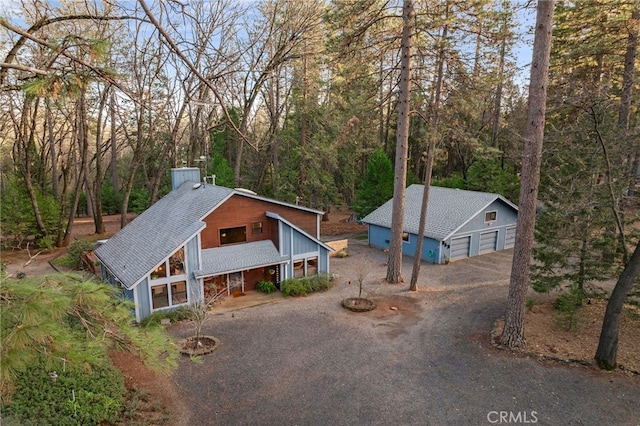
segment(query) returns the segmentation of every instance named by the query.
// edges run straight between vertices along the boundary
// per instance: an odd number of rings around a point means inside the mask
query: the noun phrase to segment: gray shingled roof
[[[424,236],[442,241],[446,239],[476,215],[496,200],[500,200],[506,204],[517,210],[517,207],[505,198],[498,194],[430,186],[429,201],[427,211],[427,218]],[[405,210],[403,225],[404,232],[418,234],[420,216],[424,185],[413,184],[406,189]],[[391,227],[392,209],[393,198],[362,219],[362,222],[389,228]]]
[[[201,251],[202,261],[202,269],[193,273],[197,277],[211,276],[241,271],[261,267],[289,262],[289,256],[281,256],[271,240],[263,240],[255,242],[240,244],[224,247],[205,249]]]
[[[141,279],[205,226],[204,217],[234,193],[233,189],[212,185],[202,185],[194,190],[194,182],[187,182],[164,197],[131,222],[97,249],[95,253],[102,263],[129,289],[138,283]]]

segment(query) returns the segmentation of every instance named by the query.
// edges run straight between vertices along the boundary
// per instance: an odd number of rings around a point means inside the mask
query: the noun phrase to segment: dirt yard
[[[604,300],[592,299],[580,310],[576,318],[576,327],[572,331],[558,326],[557,313],[552,306],[550,297],[536,297],[536,302],[531,309],[527,311],[525,328],[528,345],[525,351],[529,354],[534,354],[546,359],[568,360],[591,364],[595,351],[606,304]],[[115,363],[122,369],[129,387],[145,388],[150,401],[162,401],[162,416],[156,417],[158,424],[187,425],[189,416],[188,409],[176,394],[172,378],[158,375],[149,372],[130,355],[121,353],[114,356]],[[618,370],[615,374],[623,374],[630,371],[640,372],[640,310],[636,307],[630,306],[625,309],[620,337],[618,363],[623,366],[625,371]],[[8,276],[14,276],[20,272],[30,275],[41,275],[55,272],[49,262],[56,257],[64,254],[64,250],[60,249],[47,253],[40,253],[24,250],[3,251],[1,260],[6,266]],[[339,238],[360,238],[366,235],[366,226],[350,220],[352,212],[335,208],[328,214],[328,221],[321,221],[321,235],[328,240]],[[79,219],[74,225],[74,238],[107,238],[119,229],[119,216],[107,216],[105,220],[107,231],[105,235],[97,236],[93,234],[93,222],[89,219]],[[388,307],[399,302],[395,300],[377,299],[381,314],[389,314]],[[453,274],[455,270],[455,263],[449,266]],[[498,333],[502,325],[498,322]],[[485,337],[489,340],[489,329]]]

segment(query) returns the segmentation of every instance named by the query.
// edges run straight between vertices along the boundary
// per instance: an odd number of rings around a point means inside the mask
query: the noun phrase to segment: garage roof
[[[427,218],[424,236],[441,241],[447,239],[457,230],[495,201],[500,200],[517,211],[518,207],[499,194],[431,186],[427,211]],[[424,185],[413,184],[406,189],[405,210],[403,225],[403,231],[414,234],[418,234],[420,214],[424,189]],[[391,228],[393,198],[368,215],[362,220],[364,223]]]

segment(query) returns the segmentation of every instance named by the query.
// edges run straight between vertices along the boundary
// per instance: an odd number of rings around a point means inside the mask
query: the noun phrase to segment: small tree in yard
[[[202,330],[203,325],[208,313],[216,302],[227,292],[227,287],[221,288],[214,287],[212,292],[208,296],[206,295],[202,298],[192,303],[188,308],[190,319],[195,323],[195,336],[186,339],[185,346],[188,348],[196,350],[204,346]],[[233,289],[241,287],[241,280],[233,280],[229,285],[229,289]]]
[[[355,267],[356,279],[359,289],[358,297],[353,297],[342,300],[342,306],[347,309],[356,312],[363,312],[372,310],[376,308],[376,304],[370,299],[362,297],[364,282],[370,271],[370,266],[371,260],[367,255],[360,260],[358,262]]]
[[[365,257],[357,264],[356,269],[356,279],[358,283],[359,287],[359,293],[358,298],[362,298],[362,293],[364,281],[368,275],[370,271],[370,266],[369,268],[370,260],[368,257]]]

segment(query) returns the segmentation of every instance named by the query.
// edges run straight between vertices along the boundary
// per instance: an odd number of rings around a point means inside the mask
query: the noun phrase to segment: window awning
[[[273,243],[269,240],[265,240],[256,242],[232,245],[227,247],[221,247],[201,250],[202,262],[202,269],[194,272],[194,278],[200,278],[253,269],[280,264],[284,264],[289,262],[289,257],[280,255]]]

